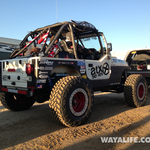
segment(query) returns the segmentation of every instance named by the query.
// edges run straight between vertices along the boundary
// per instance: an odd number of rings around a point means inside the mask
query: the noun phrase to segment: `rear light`
[[[26,74],[31,74],[34,70],[34,69],[33,65],[32,65],[28,63],[26,65]]]
[[[138,67],[137,65],[137,70],[146,70],[147,68],[147,66],[145,65],[139,65]]]

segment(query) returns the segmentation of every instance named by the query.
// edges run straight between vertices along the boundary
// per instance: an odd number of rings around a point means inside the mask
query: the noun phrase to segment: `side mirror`
[[[112,51],[112,43],[107,43],[107,48],[108,52]]]

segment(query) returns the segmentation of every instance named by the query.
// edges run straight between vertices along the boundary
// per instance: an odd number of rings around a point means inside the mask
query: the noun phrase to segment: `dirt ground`
[[[138,137],[139,139],[142,137],[150,137],[150,89],[147,103],[144,107],[136,108],[129,107],[125,102],[123,94],[107,93],[95,93],[95,103],[92,115],[89,119],[84,125],[77,127],[68,128],[62,125],[59,125],[52,116],[49,110],[48,102],[43,103],[41,104],[35,103],[31,109],[24,111],[20,112],[16,112],[10,111],[4,108],[0,102],[0,149],[12,150],[17,149],[40,149],[51,149],[80,150],[84,149],[89,150],[97,149],[106,150],[113,150],[128,149],[141,150],[150,149],[150,144],[146,143],[102,143],[101,137]]]

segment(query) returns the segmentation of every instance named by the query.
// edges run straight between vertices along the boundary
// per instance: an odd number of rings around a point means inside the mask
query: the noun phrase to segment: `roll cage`
[[[98,32],[98,31],[93,25],[89,23],[84,21],[80,22],[76,22],[72,20],[72,22],[64,22],[58,23],[40,28],[37,29],[27,34],[20,44],[20,49],[15,50],[10,56],[10,58],[14,58],[21,55],[24,56],[24,54],[27,50],[27,49],[31,44],[35,46],[33,47],[38,47],[40,43],[41,45],[40,53],[42,53],[44,57],[48,56],[48,52],[54,43],[54,41],[58,38],[62,40],[65,40],[67,31],[68,32],[71,32],[73,46],[73,50],[75,58],[78,59],[76,49],[77,51],[77,49],[75,45],[75,40],[76,40],[78,44],[79,40],[83,47],[84,46],[81,40],[82,38],[86,38],[91,37],[98,36],[99,42],[102,49],[101,50],[103,54],[104,52],[104,50],[100,39],[100,35],[103,36],[104,36],[102,32]],[[52,41],[50,43],[49,40],[54,34],[54,37]],[[44,44],[41,44],[42,43]]]

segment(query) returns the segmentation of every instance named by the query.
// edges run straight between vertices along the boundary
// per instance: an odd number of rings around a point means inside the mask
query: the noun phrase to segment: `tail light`
[[[137,70],[146,70],[147,68],[147,63],[144,61],[138,61],[137,64]]]
[[[26,74],[31,74],[34,70],[34,66],[31,64],[27,63],[26,66]]]
[[[147,68],[147,66],[142,64],[138,66],[137,65],[137,70],[146,70]]]

